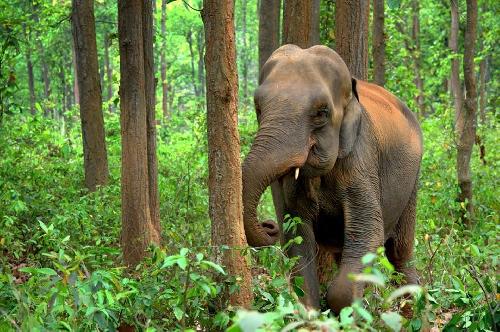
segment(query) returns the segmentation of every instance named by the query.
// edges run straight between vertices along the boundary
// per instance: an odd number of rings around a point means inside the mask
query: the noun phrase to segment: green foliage
[[[221,301],[222,295],[237,290],[236,276],[225,275],[223,266],[213,261],[208,213],[206,125],[203,92],[203,27],[199,13],[189,8],[181,1],[167,1],[167,35],[160,35],[161,2],[156,2],[156,53],[165,44],[170,117],[158,130],[159,184],[163,241],[137,269],[124,270],[120,248],[120,126],[118,114],[105,111],[106,137],[111,178],[109,185],[91,194],[83,189],[83,154],[77,107],[73,107],[70,18],[70,1],[0,1],[0,115],[4,118],[0,131],[0,331],[73,330],[115,330],[120,324],[130,324],[143,331],[207,330],[252,331],[257,330],[357,330],[418,331],[433,327],[449,331],[487,331],[500,322],[497,303],[498,285],[497,281],[499,216],[498,179],[499,160],[497,59],[499,22],[497,2],[479,1],[481,19],[476,64],[486,59],[489,64],[489,80],[486,86],[486,122],[478,124],[478,134],[486,149],[485,166],[475,150],[471,160],[476,212],[472,228],[466,229],[456,221],[464,207],[456,202],[456,144],[453,134],[454,114],[444,82],[448,79],[451,55],[447,48],[449,9],[444,2],[425,0],[420,1],[422,75],[424,79],[425,100],[430,116],[421,120],[425,144],[418,201],[415,255],[414,262],[420,275],[422,287],[405,286],[381,250],[363,257],[364,270],[352,280],[369,284],[363,297],[336,316],[327,311],[310,311],[299,302],[303,292],[303,279],[291,277],[298,258],[287,258],[283,251],[293,243],[300,243],[300,236],[283,246],[249,250],[253,273],[254,304],[250,311],[238,312]],[[251,94],[257,83],[257,1],[247,1],[246,34],[247,49],[243,49],[242,1],[237,0],[235,13],[238,66],[240,81],[240,137],[242,158],[247,154],[257,129]],[[414,109],[416,92],[410,55],[403,42],[414,43],[405,29],[411,26],[410,1],[387,1],[386,14],[387,68],[387,88]],[[114,95],[104,105],[118,106],[119,60],[116,25],[116,1],[95,1],[98,53],[103,68],[104,36],[111,38],[110,55],[113,74],[110,82],[104,76],[102,88],[111,83]],[[334,42],[334,1],[321,1],[321,41],[329,46]],[[36,116],[30,116],[26,56],[29,50],[32,54],[35,76]],[[258,212],[262,219],[274,217],[270,190],[263,197]],[[51,95],[45,95],[41,78],[41,61],[48,63]],[[248,64],[248,96],[243,95],[243,62]],[[285,228],[292,232],[300,222],[299,218],[286,218]],[[194,8],[201,8],[202,1],[188,1]],[[462,24],[465,19],[464,3],[460,2]],[[54,110],[49,117],[41,117],[50,109]],[[161,93],[157,93],[159,111]],[[413,317],[404,318],[408,310]]]

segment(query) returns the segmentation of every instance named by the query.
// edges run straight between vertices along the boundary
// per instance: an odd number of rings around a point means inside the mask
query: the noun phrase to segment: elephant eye
[[[317,110],[313,121],[315,126],[319,126],[318,127],[326,125],[328,121],[330,113],[329,108],[325,106],[323,107],[322,107]]]

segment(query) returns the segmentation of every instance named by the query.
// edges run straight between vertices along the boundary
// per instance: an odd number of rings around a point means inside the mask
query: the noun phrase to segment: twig
[[[464,268],[469,272],[471,276],[477,283],[480,287],[483,292],[488,306],[492,321],[492,325],[493,331],[497,332],[497,330],[495,322],[495,317],[493,309],[491,306],[488,294],[485,289],[482,283],[479,279],[475,270],[476,269],[472,270],[467,267]],[[471,263],[470,266],[472,266]]]
[[[193,7],[185,0],[183,0],[184,4],[191,9],[199,12],[202,12],[203,9],[198,9]]]

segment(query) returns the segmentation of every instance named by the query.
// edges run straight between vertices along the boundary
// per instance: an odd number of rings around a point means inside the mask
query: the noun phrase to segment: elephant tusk
[[[301,169],[297,168],[295,170],[295,180],[297,180],[299,175],[299,170]]]

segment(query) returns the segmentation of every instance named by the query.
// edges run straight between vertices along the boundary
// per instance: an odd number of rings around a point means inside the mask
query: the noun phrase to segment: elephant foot
[[[327,301],[330,308],[334,313],[339,314],[343,308],[351,305],[353,301],[356,297],[361,295],[363,289],[362,285],[353,283],[353,282],[347,279],[347,273],[341,273],[332,284],[328,289],[327,296]]]

